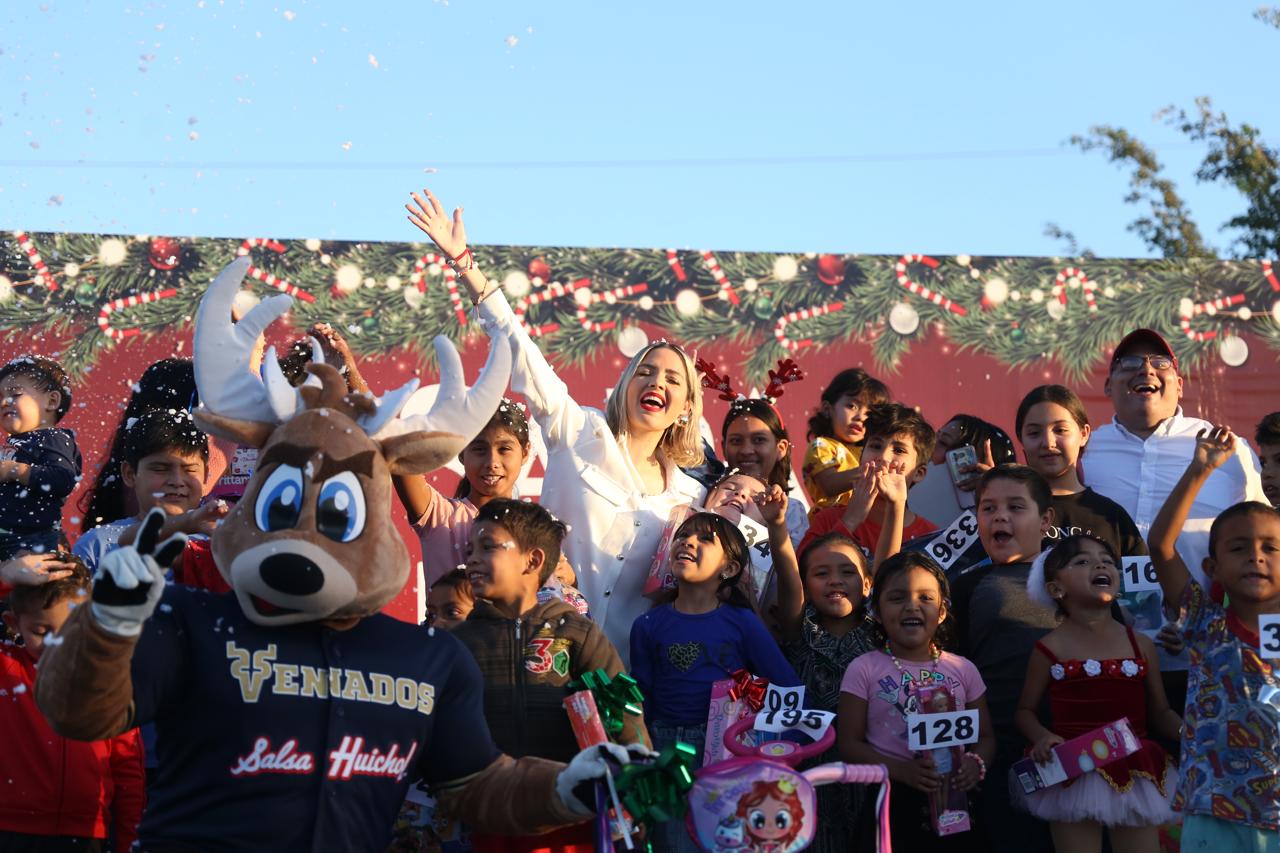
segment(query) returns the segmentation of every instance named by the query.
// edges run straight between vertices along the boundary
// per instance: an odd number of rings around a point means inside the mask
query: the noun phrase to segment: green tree
[[[1191,142],[1207,144],[1208,150],[1195,174],[1197,181],[1226,184],[1238,191],[1246,208],[1221,226],[1236,235],[1225,251],[1229,256],[1264,258],[1280,256],[1280,152],[1265,143],[1259,129],[1247,124],[1233,125],[1224,112],[1215,110],[1209,97],[1199,97],[1190,111],[1170,105],[1158,114],[1169,126],[1174,127]],[[1126,202],[1148,209],[1128,226],[1153,250],[1168,258],[1216,258],[1220,251],[1207,242],[1188,207],[1152,149],[1125,129],[1101,124],[1069,141],[1085,151],[1102,150],[1112,162],[1131,170]],[[1071,254],[1091,254],[1079,248],[1074,234],[1052,223],[1046,226],[1046,235],[1063,240]],[[1253,16],[1264,24],[1280,29],[1280,9],[1262,7]]]

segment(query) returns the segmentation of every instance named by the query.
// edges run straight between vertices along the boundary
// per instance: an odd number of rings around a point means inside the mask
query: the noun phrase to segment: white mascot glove
[[[91,606],[93,617],[103,629],[118,636],[135,637],[141,633],[143,624],[154,611],[163,593],[165,582],[163,566],[170,564],[186,544],[185,534],[177,534],[156,545],[158,534],[166,519],[165,512],[154,508],[144,519],[133,545],[115,549],[103,558],[94,577]]]
[[[634,743],[624,746],[612,743],[606,743],[585,748],[577,754],[556,778],[556,792],[563,803],[572,811],[583,816],[595,815],[595,800],[592,788],[594,783],[604,779],[611,771],[610,762],[623,765],[631,763],[632,757],[647,758],[657,755],[642,744]]]

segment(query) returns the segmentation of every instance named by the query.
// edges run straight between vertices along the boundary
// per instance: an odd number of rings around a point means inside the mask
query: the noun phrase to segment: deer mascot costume
[[[248,368],[256,338],[292,301],[284,295],[265,300],[234,325],[230,306],[248,267],[248,258],[235,261],[213,282],[199,309],[194,342],[196,377],[203,406],[195,416],[207,432],[262,449],[245,495],[212,536],[213,557],[234,592],[222,596],[165,583],[162,569],[183,545],[179,536],[158,544],[159,510],[144,521],[136,543],[105,557],[88,607],[78,608],[41,660],[36,699],[57,732],[73,738],[96,741],[149,722],[156,725],[159,768],[139,834],[143,851],[276,850],[384,850],[409,782],[424,778],[445,804],[473,826],[500,833],[532,833],[583,820],[591,812],[573,792],[608,771],[604,754],[588,749],[566,765],[499,755],[483,720],[481,675],[466,649],[450,635],[393,619],[378,612],[404,585],[409,569],[408,553],[390,518],[391,474],[425,474],[455,456],[483,427],[499,403],[511,367],[508,347],[496,346],[474,388],[465,389],[459,357],[447,339],[436,339],[442,389],[430,413],[404,420],[396,415],[417,381],[378,399],[348,392],[337,370],[316,362],[303,388],[290,387],[269,352],[261,379]],[[627,754],[614,746],[611,757],[625,763]]]

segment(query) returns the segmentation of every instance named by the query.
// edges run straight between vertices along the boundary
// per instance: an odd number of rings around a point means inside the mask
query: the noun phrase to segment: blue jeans
[[[650,723],[648,727],[654,750],[660,751],[678,740],[694,746],[698,751],[693,770],[701,766],[702,752],[706,737],[706,723],[695,726],[669,726],[658,723]],[[684,818],[663,823],[656,827],[652,841],[654,853],[700,853],[701,849],[694,841],[687,829]]]

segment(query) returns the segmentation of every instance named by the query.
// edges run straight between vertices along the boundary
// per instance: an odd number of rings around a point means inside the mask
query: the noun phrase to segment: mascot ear
[[[392,475],[408,475],[423,474],[442,467],[459,454],[466,445],[468,439],[455,433],[432,431],[416,431],[386,438],[380,442],[382,452]]]
[[[243,445],[261,449],[276,429],[278,424],[232,418],[216,414],[201,406],[192,412],[193,419],[201,430],[211,435]]]

